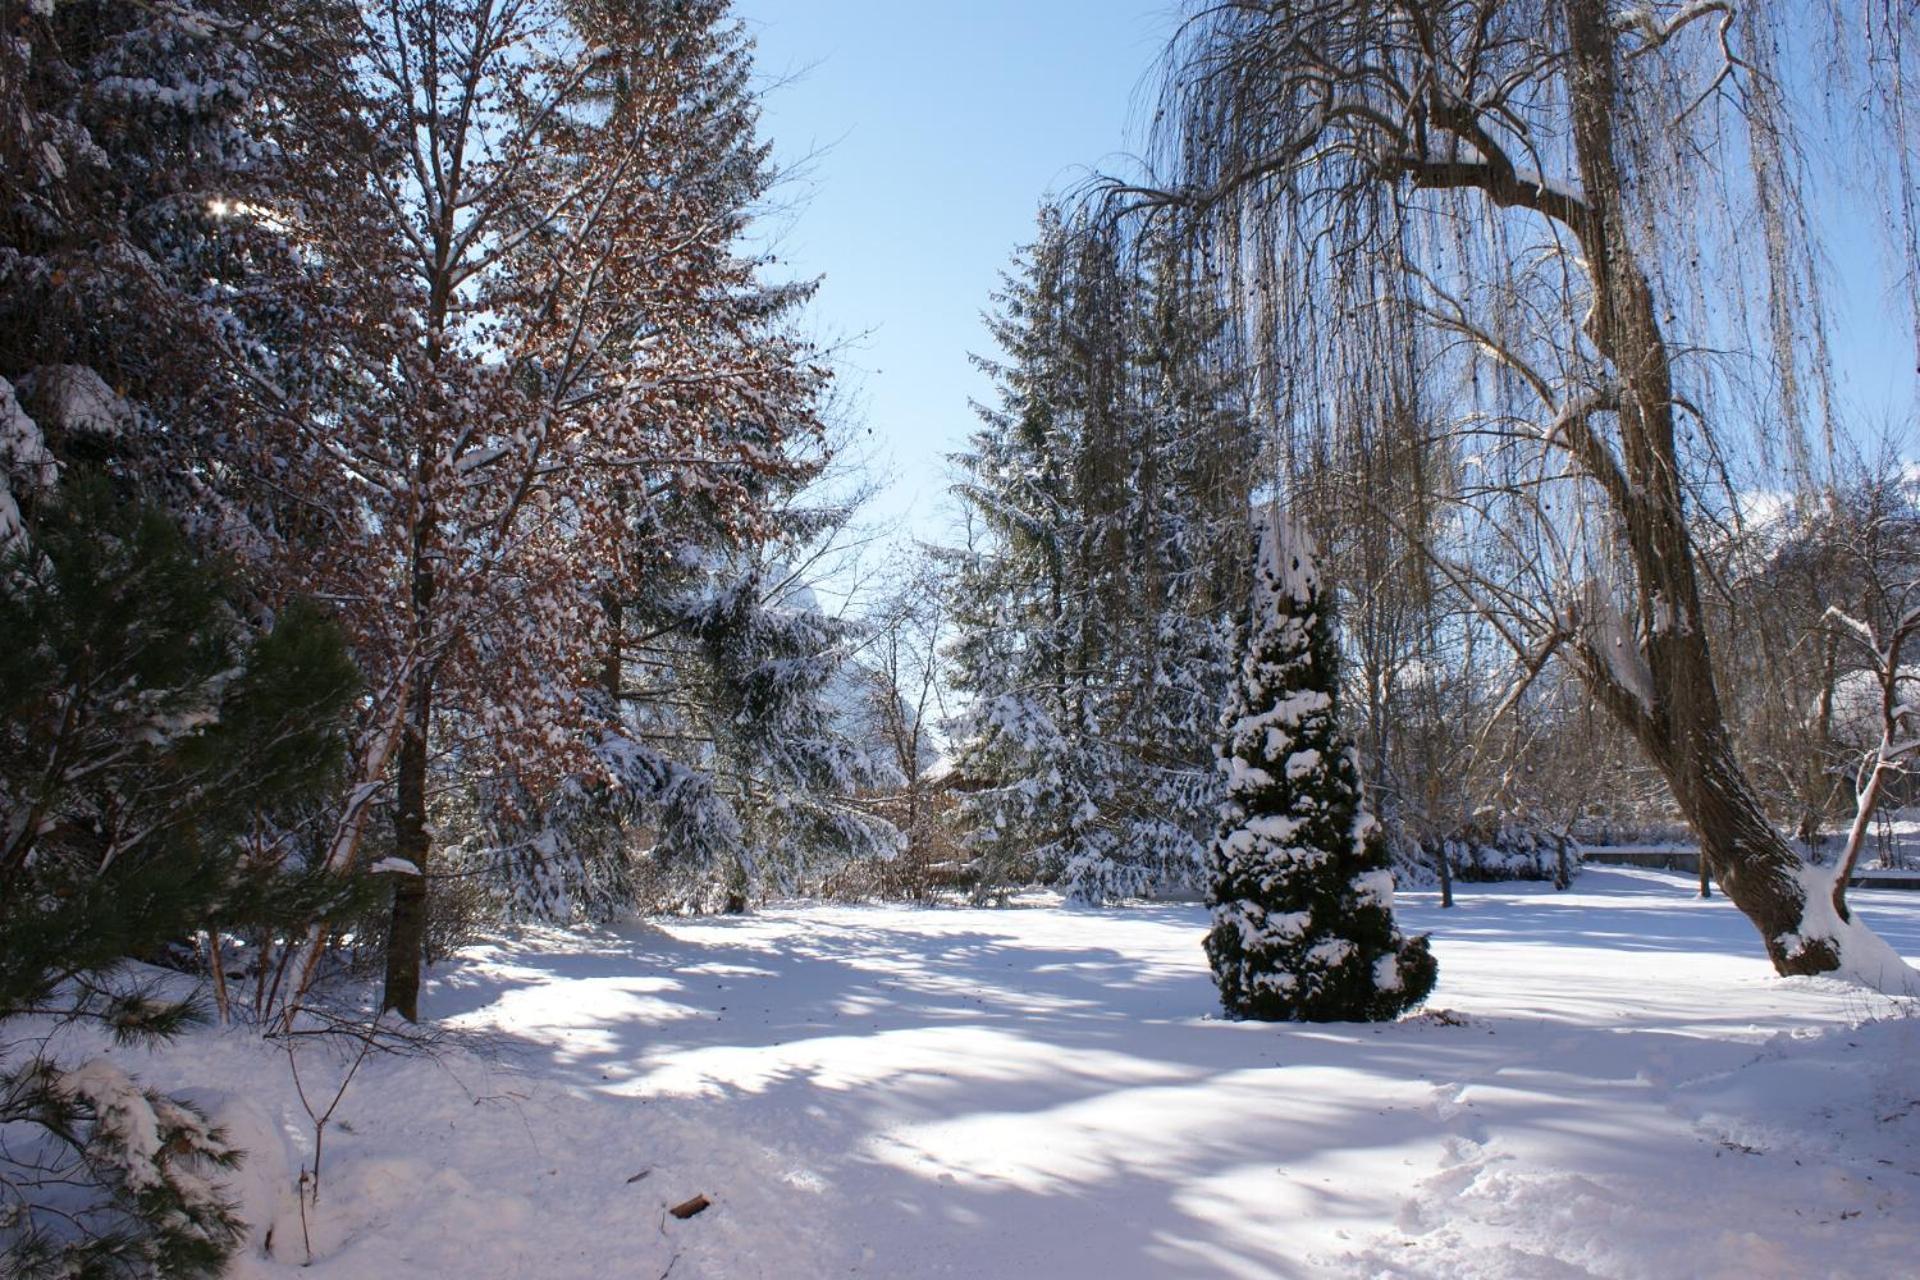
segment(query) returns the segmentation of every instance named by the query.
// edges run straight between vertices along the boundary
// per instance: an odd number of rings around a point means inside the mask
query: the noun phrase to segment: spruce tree
[[[1056,873],[1099,858],[1091,842],[1112,771],[1101,764],[1102,745],[1078,714],[1088,707],[1082,625],[1089,611],[1074,553],[1087,542],[1074,490],[1073,462],[1084,433],[1089,371],[1074,333],[1076,279],[1071,232],[1055,207],[1040,211],[1038,236],[1005,280],[991,325],[1002,358],[974,360],[997,383],[997,404],[976,407],[983,426],[954,460],[961,477],[956,489],[978,531],[967,548],[945,552],[956,635],[950,647],[954,687],[968,702],[954,726],[956,772],[965,781],[957,815],[982,893],[1046,869]]]
[[[1196,285],[1197,264],[1172,252],[1137,253],[1108,232],[1043,208],[1038,237],[997,295],[993,330],[1001,356],[978,362],[998,391],[966,453],[954,457],[975,535],[966,548],[945,552],[953,685],[968,701],[953,727],[956,770],[963,782],[958,819],[984,890],[1024,875],[1059,884],[1073,898],[1090,904],[1200,884],[1219,794],[1211,740],[1229,674],[1232,585],[1243,573],[1239,548],[1256,443],[1223,351],[1223,317]]]
[[[1240,666],[1227,704],[1221,760],[1229,791],[1210,853],[1213,925],[1205,945],[1226,1010],[1233,1017],[1266,1020],[1388,1020],[1426,999],[1437,970],[1425,937],[1405,938],[1392,917],[1393,880],[1382,829],[1365,806],[1356,754],[1341,733],[1338,720],[1339,654],[1310,541],[1275,507],[1257,536],[1253,588],[1241,639]]]
[[[627,612],[634,626],[617,671],[619,718],[594,745],[604,775],[573,778],[531,824],[499,824],[485,860],[510,915],[546,919],[604,919],[635,907],[743,910],[759,892],[795,893],[810,878],[846,860],[891,855],[900,837],[890,824],[865,810],[860,795],[900,783],[885,759],[856,743],[845,720],[843,673],[860,634],[856,624],[824,612],[800,573],[761,549],[706,557]],[[806,520],[797,520],[793,535],[804,544]]]

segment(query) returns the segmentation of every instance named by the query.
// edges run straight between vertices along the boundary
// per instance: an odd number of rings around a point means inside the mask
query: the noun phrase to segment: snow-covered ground
[[[427,1060],[371,1060],[344,1097],[326,1139],[319,1206],[310,1214],[317,1277],[595,1277],[1271,1277],[1876,1277],[1914,1274],[1920,1196],[1920,1017],[1838,983],[1773,978],[1750,929],[1724,901],[1695,902],[1682,876],[1595,867],[1566,894],[1531,885],[1468,886],[1451,913],[1423,893],[1402,896],[1403,921],[1434,935],[1442,976],[1429,1012],[1389,1026],[1235,1024],[1218,1020],[1203,956],[1204,909],[1180,904],[1095,913],[1035,905],[996,910],[811,906],[583,933],[531,932],[474,951],[436,974],[429,1009],[475,1046]],[[280,1054],[240,1034],[198,1036],[138,1069],[220,1106],[256,1156],[247,1186],[256,1214],[277,1215],[271,1260],[255,1249],[241,1276],[293,1276],[305,1253],[290,1187],[312,1140]],[[1860,909],[1908,956],[1920,956],[1920,894],[1858,892]],[[323,1106],[343,1065],[309,1048],[301,1067],[309,1095]],[[665,1209],[702,1193],[713,1206],[683,1222]]]

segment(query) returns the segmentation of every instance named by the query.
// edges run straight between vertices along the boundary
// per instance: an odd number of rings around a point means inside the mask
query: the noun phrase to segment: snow
[[[1881,735],[1882,687],[1877,673],[1862,669],[1841,674],[1835,679],[1832,694],[1830,731],[1836,740],[1861,750],[1870,750],[1878,745]],[[1920,664],[1901,665],[1896,687],[1903,696],[1910,689],[1920,689]],[[1808,710],[1817,716],[1817,706]]]
[[[1256,557],[1255,594],[1257,615],[1264,616],[1272,611],[1271,600],[1287,597],[1304,606],[1319,590],[1319,576],[1316,566],[1317,556],[1312,537],[1277,503],[1267,506]]]
[[[1249,792],[1266,789],[1274,785],[1274,781],[1270,774],[1238,756],[1231,756],[1222,761],[1228,776],[1228,788],[1235,793]]]
[[[1589,604],[1595,636],[1593,646],[1601,655],[1616,683],[1634,697],[1642,708],[1650,712],[1655,703],[1652,674],[1646,659],[1619,610],[1598,587],[1589,590]]]
[[[0,377],[0,553],[5,553],[24,532],[18,501],[20,495],[48,489],[56,480],[56,466],[37,425],[20,406],[12,384]]]
[[[1297,781],[1320,768],[1321,753],[1313,748],[1292,754],[1287,760],[1285,768],[1287,779]]]
[[[67,1094],[86,1101],[97,1115],[97,1128],[104,1141],[125,1151],[123,1176],[134,1191],[146,1191],[161,1183],[153,1160],[160,1151],[159,1116],[135,1083],[122,1069],[106,1059],[94,1059],[61,1076],[61,1089]]]
[[[1830,939],[1838,946],[1840,976],[1871,990],[1895,995],[1920,996],[1920,972],[1909,966],[1887,940],[1862,923],[1849,898],[1850,918],[1843,921],[1833,907],[1832,896],[1837,870],[1803,863],[1799,869],[1800,888],[1807,904],[1803,920],[1817,938]],[[1782,940],[1789,955],[1796,951],[1801,939],[1790,934],[1791,941]]]
[[[1069,912],[1031,896],[1004,910],[798,905],[746,917],[674,919],[601,930],[527,930],[465,952],[436,971],[426,1003],[455,1041],[437,1060],[369,1058],[328,1128],[318,1204],[311,1207],[315,1280],[368,1276],[715,1277],[1473,1277],[1857,1276],[1907,1274],[1920,1207],[1920,1020],[1908,1006],[1834,981],[1773,977],[1750,927],[1724,899],[1695,900],[1688,876],[1591,867],[1571,892],[1515,883],[1472,888],[1444,913],[1429,892],[1398,895],[1402,927],[1432,933],[1442,976],[1428,1012],[1391,1024],[1262,1024],[1221,1021],[1200,944],[1209,920],[1198,905]],[[256,1280],[300,1273],[299,1209],[288,1182],[311,1158],[312,1126],[288,1083],[284,1052],[238,1032],[198,1034],[156,1056],[116,1049],[122,1067],[205,1103],[244,1147],[265,1144],[240,1198],[275,1212],[272,1259],[256,1247],[235,1274]],[[1920,954],[1920,894],[1857,890],[1856,908],[1906,955]],[[301,1048],[308,1094],[322,1107],[350,1060]],[[699,1193],[714,1205],[682,1222],[664,1210]]]
[[[38,406],[42,425],[50,429],[71,434],[115,436],[120,434],[131,412],[127,405],[94,369],[78,365],[51,365],[41,367],[21,380],[20,387]]]
[[[1352,885],[1354,892],[1361,898],[1389,907],[1393,906],[1395,889],[1393,873],[1387,870],[1365,871],[1353,878]]]

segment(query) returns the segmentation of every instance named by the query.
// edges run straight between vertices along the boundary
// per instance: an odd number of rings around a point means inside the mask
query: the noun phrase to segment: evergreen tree
[[[859,796],[898,781],[887,761],[855,742],[845,719],[843,676],[859,633],[854,623],[823,613],[805,582],[762,549],[712,554],[626,612],[633,625],[617,667],[619,715],[594,745],[601,775],[572,778],[532,826],[499,825],[485,861],[512,915],[547,919],[606,918],[637,906],[740,910],[764,889],[795,893],[803,881],[849,859],[889,855],[899,833],[860,805]]]
[[[1338,728],[1339,652],[1308,538],[1274,507],[1256,538],[1253,590],[1241,640],[1240,665],[1227,706],[1221,760],[1229,792],[1210,854],[1213,920],[1205,946],[1228,1014],[1237,1018],[1326,1021],[1390,1019],[1425,1000],[1437,970],[1425,937],[1407,939],[1397,931],[1392,914],[1393,879],[1382,829],[1365,807],[1357,756]]]
[[[965,783],[958,814],[983,889],[1044,868],[1054,871],[1099,860],[1095,825],[1114,770],[1101,767],[1099,743],[1089,734],[1082,657],[1090,615],[1080,598],[1085,587],[1075,553],[1089,541],[1075,508],[1073,465],[1082,442],[1091,382],[1085,342],[1076,342],[1074,245],[1057,209],[1042,209],[1038,238],[1006,282],[991,326],[1003,358],[975,360],[1000,387],[999,405],[977,407],[983,424],[969,452],[954,459],[963,474],[957,490],[981,525],[975,545],[947,555],[957,636],[951,648],[955,688],[970,701],[955,725],[956,770]]]
[[[16,413],[0,452],[0,508],[17,514],[0,559],[0,748],[0,1024],[28,1015],[99,1022],[122,1042],[170,1037],[194,1018],[194,1007],[125,977],[122,965],[231,926],[288,931],[348,903],[332,878],[301,868],[302,819],[315,811],[336,780],[356,677],[337,631],[308,606],[288,607],[263,636],[240,623],[225,580],[195,556],[182,532],[161,512],[122,496],[102,478],[71,473],[56,488],[33,447],[33,422]],[[109,1060],[63,1065],[47,1035],[15,1036],[2,1028],[0,1048],[0,1263],[19,1276],[194,1276],[215,1274],[238,1243],[240,1226],[210,1176],[240,1158],[191,1106],[141,1087]]]
[[[779,566],[752,557],[744,564],[733,564],[691,605],[684,627],[695,648],[697,678],[685,683],[701,697],[694,725],[712,748],[716,776],[737,813],[744,838],[724,869],[729,908],[737,909],[749,893],[766,885],[794,893],[802,876],[852,858],[890,855],[898,841],[894,828],[856,806],[857,796],[897,780],[885,762],[851,740],[838,699],[846,694],[838,682],[858,633],[851,622],[825,615],[804,584],[792,582]]]
[[[245,214],[275,205],[290,177],[288,145],[302,134],[301,122],[282,109],[290,96],[319,100],[339,82],[354,11],[341,0],[173,0],[163,4],[66,0],[4,6],[0,84],[9,108],[0,115],[0,371],[61,453],[130,473],[203,545],[251,556],[275,531],[254,523],[241,491],[256,480],[283,486],[285,475],[251,473],[233,451],[266,385],[298,397],[323,359],[301,348],[317,266],[294,244],[283,221]]]
[[[1075,892],[1090,900],[1136,895],[1154,886],[1198,886],[1203,883],[1204,855],[1221,798],[1214,749],[1219,711],[1231,674],[1233,604],[1243,597],[1245,512],[1257,461],[1258,440],[1239,401],[1238,379],[1222,355],[1225,318],[1197,286],[1194,266],[1164,245],[1148,245],[1138,262],[1127,432],[1113,440],[1127,461],[1126,500],[1118,515],[1124,550],[1112,575],[1115,586],[1103,732],[1121,776],[1109,809],[1113,854],[1075,881]]]
[[[969,700],[954,726],[962,830],[985,886],[1030,874],[1061,883],[1076,900],[1098,902],[1198,883],[1218,794],[1210,738],[1228,673],[1229,606],[1247,490],[1254,439],[1220,355],[1223,326],[1217,308],[1196,306],[1192,264],[1167,253],[1129,258],[1113,239],[1043,210],[1039,237],[1001,293],[994,331],[1002,357],[979,362],[1000,389],[967,453],[959,456],[960,494],[978,523],[972,545],[944,553],[956,637],[950,648],[955,688]]]

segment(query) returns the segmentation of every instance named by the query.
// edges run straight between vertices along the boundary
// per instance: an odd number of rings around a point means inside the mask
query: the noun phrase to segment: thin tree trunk
[[[395,856],[412,863],[419,873],[394,875],[394,893],[387,949],[383,1009],[395,1011],[409,1022],[419,1022],[419,999],[428,920],[427,876],[431,843],[426,820],[429,725],[432,703],[432,677],[424,673],[411,691],[397,759],[394,814]]]
[[[1829,764],[1833,756],[1833,740],[1832,725],[1835,687],[1838,676],[1838,637],[1829,629],[1822,638],[1822,680],[1816,706],[1813,749],[1806,753],[1808,773],[1806,781],[1807,813],[1802,822],[1802,838],[1810,850],[1816,849],[1822,841],[1821,831],[1838,789],[1837,781],[1830,776]]]
[[[415,873],[395,875],[382,1010],[393,1010],[410,1022],[419,1022],[419,999],[428,923],[428,883],[430,844],[426,809],[430,738],[436,675],[435,663],[425,661],[408,693],[396,763],[394,824],[396,857],[411,863]],[[412,622],[416,652],[427,650],[437,585],[429,556],[434,530],[434,508],[429,500],[417,514],[412,546]]]
[[[231,1026],[231,1004],[228,984],[221,952],[221,934],[218,926],[210,925],[207,930],[209,971],[213,984],[218,1025],[223,1028]]]
[[[624,638],[624,609],[614,593],[608,591],[602,601],[607,627],[607,640],[602,662],[601,683],[609,702],[610,713],[617,723],[623,680]]]
[[[355,781],[335,825],[324,864],[329,873],[344,876],[353,869],[368,816],[381,789],[388,764],[397,746],[417,662],[409,655],[391,686],[375,701],[375,710],[381,717],[361,751]],[[322,920],[306,925],[298,961],[291,965],[295,980],[282,1009],[283,1029],[291,1030],[303,999],[315,981],[334,927],[333,922]],[[271,1000],[262,980],[256,999],[256,1015],[264,1017],[278,995],[278,980]],[[291,940],[284,949],[289,955],[295,950]]]

